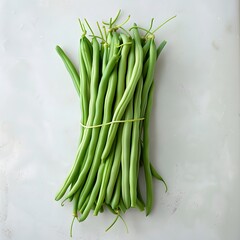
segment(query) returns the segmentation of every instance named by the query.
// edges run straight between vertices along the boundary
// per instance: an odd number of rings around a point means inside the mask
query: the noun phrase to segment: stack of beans
[[[79,71],[77,71],[73,64],[61,48],[57,45],[56,49],[70,74],[81,102],[82,116],[81,124],[82,128],[80,139],[74,164],[62,187],[55,197],[57,201],[64,197],[64,201],[68,200],[73,202],[73,216],[80,221],[86,220],[92,208],[95,216],[106,207],[118,217],[131,207],[142,211],[145,209],[147,215],[151,212],[153,201],[153,189],[152,178],[155,177],[164,182],[167,191],[167,186],[162,178],[154,168],[149,159],[149,138],[150,116],[152,107],[154,86],[154,74],[157,58],[166,44],[165,40],[156,48],[154,33],[159,27],[155,31],[151,31],[153,19],[149,30],[141,36],[139,31],[145,30],[135,24],[127,31],[120,25],[116,24],[120,11],[117,16],[108,23],[104,23],[102,28],[97,24],[101,36],[96,36],[85,18],[85,23],[79,21],[83,32],[80,40],[79,57]],[[146,199],[143,200],[139,183],[139,168],[143,166],[146,189]],[[90,29],[91,35],[87,38],[85,24]]]

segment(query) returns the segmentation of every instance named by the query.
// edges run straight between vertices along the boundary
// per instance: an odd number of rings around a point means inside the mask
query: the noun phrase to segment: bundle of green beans
[[[144,29],[134,24],[132,28],[127,31],[122,28],[122,24],[116,26],[120,11],[114,19],[110,19],[109,23],[103,22],[102,28],[97,22],[100,36],[95,35],[87,21],[83,22],[79,21],[83,33],[80,40],[79,57],[79,72],[69,58],[59,46],[55,47],[63,61],[72,79],[81,103],[82,115],[81,123],[82,129],[75,161],[63,185],[55,197],[57,201],[63,198],[63,202],[68,200],[73,202],[73,216],[80,221],[84,221],[92,209],[94,216],[103,211],[106,207],[118,217],[129,208],[137,208],[142,211],[145,209],[147,215],[151,212],[153,203],[153,177],[162,181],[167,189],[167,185],[150,162],[149,155],[149,139],[150,115],[152,107],[154,86],[154,74],[157,58],[166,44],[164,40],[157,48],[153,34],[164,24],[159,26],[156,30],[151,32],[153,21],[144,35],[139,35]],[[146,185],[146,197],[143,201],[139,179],[139,170],[142,165],[143,167]],[[85,25],[90,29],[91,35],[87,38]]]

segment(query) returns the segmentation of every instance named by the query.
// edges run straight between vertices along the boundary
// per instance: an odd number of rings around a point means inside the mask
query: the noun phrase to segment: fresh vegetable
[[[102,27],[97,23],[100,36],[95,35],[86,19],[79,22],[83,33],[80,39],[79,56],[79,73],[69,58],[59,46],[55,47],[70,75],[80,100],[82,112],[81,119],[82,130],[76,156],[75,161],[63,185],[55,197],[57,201],[63,198],[63,202],[68,200],[73,202],[73,221],[71,225],[71,235],[74,218],[84,222],[93,208],[95,216],[107,208],[116,215],[114,222],[107,230],[112,227],[118,218],[123,219],[121,215],[127,211],[130,207],[137,208],[141,211],[146,210],[146,216],[150,214],[153,204],[153,177],[163,182],[167,190],[167,185],[161,176],[153,166],[149,158],[150,147],[149,136],[150,118],[153,101],[154,74],[158,57],[166,44],[164,40],[157,49],[154,34],[163,24],[152,31],[153,23],[152,19],[148,30],[134,24],[128,31],[122,27],[129,19],[129,16],[122,24],[116,25],[120,14],[120,10],[116,17],[108,22],[104,22]],[[146,197],[144,202],[141,193],[141,188],[139,182],[139,169],[143,165],[146,185]],[[92,34],[87,38],[86,25]],[[139,32],[146,31],[144,35]]]

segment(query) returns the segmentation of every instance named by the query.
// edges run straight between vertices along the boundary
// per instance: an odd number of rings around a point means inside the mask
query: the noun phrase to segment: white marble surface
[[[99,1],[65,0],[18,1],[0,0],[0,7],[0,240],[26,240],[30,239],[39,240],[45,239],[62,240],[69,239],[69,226],[72,218],[70,205],[63,208],[54,200],[54,196],[72,164],[76,150],[79,130],[79,103],[70,79],[54,49],[56,44],[60,44],[76,62],[79,36],[80,32],[77,17],[87,17],[91,23],[114,15],[120,7],[126,16],[131,13],[133,20],[145,27],[153,16],[158,24],[170,16],[177,14],[177,18],[162,29],[157,35],[158,40],[169,40],[166,48],[161,56],[156,74],[156,91],[151,130],[151,158],[168,183],[169,192],[165,195],[163,185],[154,181],[155,193],[153,214],[146,218],[144,214],[131,210],[124,216],[129,228],[128,235],[121,220],[109,233],[103,232],[113,219],[112,215],[105,213],[97,217],[91,217],[85,222],[74,226],[74,239],[89,240],[147,239],[182,240],[240,240],[240,191],[239,184],[240,180],[239,83],[239,8],[237,0],[170,1],[164,0]]]

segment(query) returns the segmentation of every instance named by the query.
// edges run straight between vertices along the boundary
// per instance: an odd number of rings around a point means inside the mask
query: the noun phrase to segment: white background
[[[93,25],[96,21],[106,20],[115,15],[119,8],[123,10],[123,19],[130,13],[132,17],[131,23],[135,22],[146,28],[153,16],[157,25],[177,13],[177,18],[171,21],[156,34],[157,42],[166,39],[168,43],[158,62],[156,74],[156,87],[151,126],[151,159],[167,181],[170,191],[165,195],[163,185],[155,180],[154,185],[155,190],[154,207],[152,214],[147,219],[143,213],[131,209],[124,217],[129,227],[128,235],[121,220],[108,234],[105,230],[113,220],[113,216],[107,212],[96,217],[90,217],[83,223],[75,223],[73,239],[85,240],[142,239],[187,240],[240,240],[240,166],[239,145],[239,6],[237,0],[225,1],[212,0],[196,1],[184,0],[180,1],[152,0],[97,1],[67,0],[18,1],[0,0],[0,7],[0,229],[0,239],[29,240],[40,240],[44,239],[59,240],[69,239],[69,228],[72,217],[71,203],[62,208],[59,203],[54,201],[55,194],[65,178],[73,162],[78,141],[80,114],[79,102],[70,78],[54,48],[57,43],[67,52],[76,64],[80,31],[77,19],[86,17]]]

